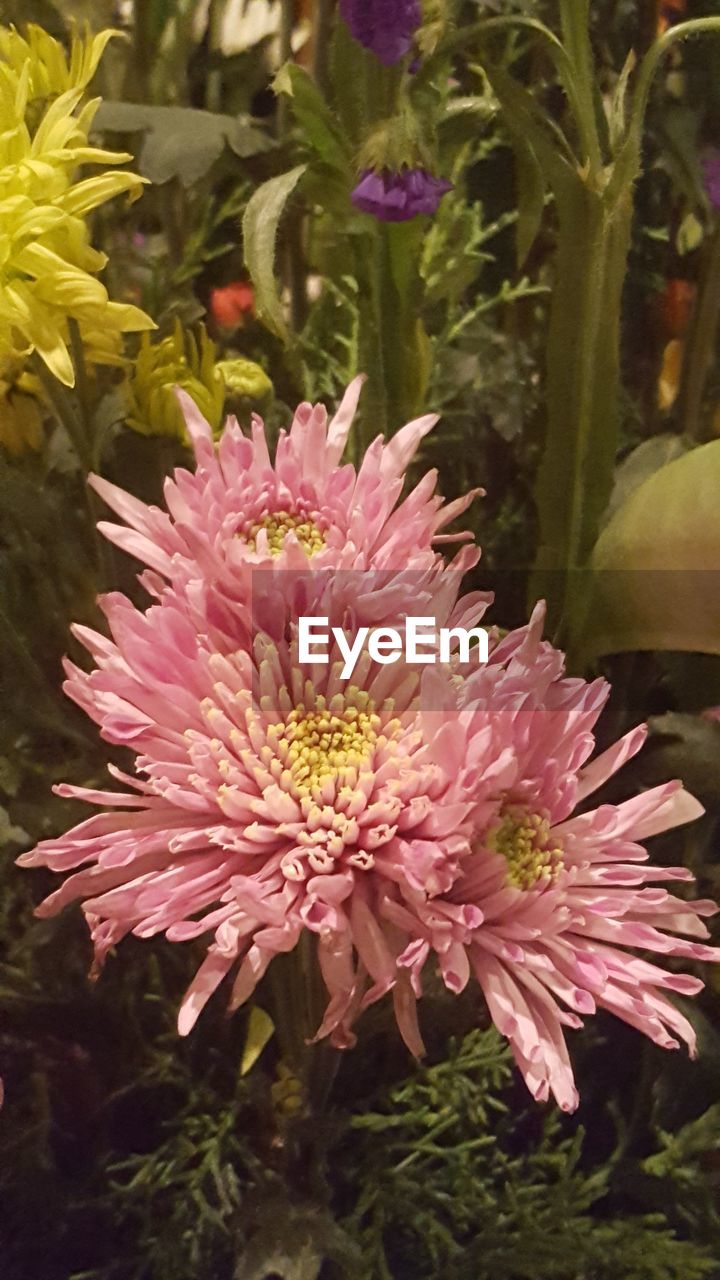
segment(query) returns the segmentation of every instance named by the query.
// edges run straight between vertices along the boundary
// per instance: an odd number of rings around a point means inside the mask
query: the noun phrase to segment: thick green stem
[[[631,229],[632,203],[629,189],[619,203],[610,205],[577,178],[568,177],[562,192],[556,192],[560,227],[548,346],[547,399],[548,422],[545,450],[538,481],[538,502],[541,542],[531,595],[543,594],[548,600],[551,626],[565,639],[582,627],[590,587],[587,566],[611,488],[618,434],[619,370],[619,319]]]
[[[703,438],[704,426],[702,415],[703,398],[708,374],[714,360],[720,316],[720,223],[710,239],[693,322],[689,336],[682,381],[680,417],[683,433],[691,439],[699,440]]]
[[[363,426],[361,448],[366,448],[379,432],[392,434],[421,410],[428,374],[427,338],[420,320],[423,286],[418,267],[425,229],[423,218],[404,224],[378,224],[371,238],[364,240],[358,255],[362,296],[360,365],[369,378],[363,397]]]

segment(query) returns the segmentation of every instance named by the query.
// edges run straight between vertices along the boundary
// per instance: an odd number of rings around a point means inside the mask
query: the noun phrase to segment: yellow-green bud
[[[253,361],[239,357],[219,361],[216,367],[224,382],[229,397],[245,397],[252,400],[261,400],[271,394],[273,389],[271,381],[261,366]]]

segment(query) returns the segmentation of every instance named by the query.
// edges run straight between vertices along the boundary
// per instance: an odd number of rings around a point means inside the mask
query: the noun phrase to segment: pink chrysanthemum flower
[[[407,975],[393,961],[403,935],[379,917],[383,898],[418,892],[428,898],[450,890],[469,851],[470,824],[478,785],[499,788],[512,777],[513,760],[503,744],[477,722],[468,735],[421,701],[417,668],[378,665],[364,652],[349,684],[341,679],[342,662],[336,649],[327,668],[300,667],[295,643],[257,635],[253,650],[219,654],[196,631],[179,603],[162,602],[143,614],[117,593],[102,601],[114,640],[79,626],[74,630],[99,665],[89,674],[68,662],[66,691],[97,722],[106,741],[133,746],[140,779],[110,772],[132,789],[120,794],[61,785],[58,793],[121,810],[94,816],[59,839],[45,841],[19,861],[26,866],[46,865],[59,872],[83,867],[38,909],[45,916],[80,898],[95,942],[97,961],[129,931],[144,938],[163,931],[174,942],[213,931],[215,939],[180,1011],[180,1031],[187,1032],[222,977],[240,961],[230,1003],[235,1007],[247,998],[275,954],[293,949],[303,929],[317,935],[319,961],[331,998],[322,1033],[336,1032],[336,1041],[348,1044],[353,1013],[392,988],[411,1044],[419,1046],[419,1035],[404,1009],[413,1007]],[[458,601],[452,574],[434,569],[415,583],[415,598],[431,600],[442,625],[466,627],[478,611],[478,596]],[[289,619],[279,630],[282,637],[294,629]]]
[[[471,852],[450,894],[429,901],[423,893],[400,909],[389,899],[383,911],[399,927],[411,931],[413,914],[426,925],[397,960],[410,969],[416,994],[426,956],[435,951],[449,989],[461,991],[473,971],[483,991],[493,1021],[510,1042],[518,1064],[535,1099],[546,1100],[551,1092],[563,1110],[573,1110],[579,1102],[562,1028],[580,1028],[582,1017],[602,1006],[665,1048],[679,1048],[678,1036],[695,1052],[694,1028],[664,993],[697,994],[704,984],[695,976],[668,972],[626,951],[628,947],[694,961],[720,961],[720,950],[704,944],[709,933],[701,918],[717,913],[715,902],[681,900],[651,882],[693,880],[686,867],[649,867],[643,840],[699,817],[703,807],[674,781],[619,803],[573,813],[642,747],[647,730],[641,725],[588,764],[594,745],[593,729],[610,690],[606,683],[562,678],[563,655],[539,640],[544,612],[539,608],[527,630],[509,634],[493,651],[490,663],[463,682],[459,719],[471,726],[476,715],[492,724],[494,734],[511,745],[515,773],[489,817],[486,799],[476,819]],[[450,931],[446,917],[449,904],[466,914],[460,926]],[[483,921],[469,930],[464,921],[471,910]],[[446,703],[452,720],[458,708]]]
[[[130,744],[138,754],[136,780],[110,770],[128,786],[124,794],[61,786],[58,791],[110,808],[56,840],[45,841],[20,862],[76,872],[39,909],[45,916],[80,898],[93,936],[97,960],[130,931],[143,938],[164,932],[172,942],[212,934],[208,952],[181,1006],[179,1029],[188,1033],[213,990],[234,970],[230,1007],[246,1001],[275,955],[293,950],[304,930],[313,936],[329,1000],[317,1035],[350,1046],[353,1023],[364,1007],[391,991],[400,1031],[414,1053],[423,1052],[416,1012],[424,965],[432,958],[450,991],[460,992],[474,973],[535,1097],[553,1096],[568,1110],[577,1100],[562,1031],[602,1004],[668,1048],[675,1032],[693,1046],[692,1029],[662,991],[695,992],[698,979],[670,974],[624,950],[629,946],[695,960],[719,958],[702,940],[712,903],[683,903],[647,881],[690,879],[684,868],[647,868],[640,840],[696,817],[702,809],[676,782],[572,818],[573,808],[641,746],[638,729],[588,766],[607,686],[564,677],[562,656],[540,638],[542,619],[494,644],[488,665],[477,670],[376,666],[365,653],[348,684],[340,678],[340,664],[302,670],[285,623],[276,642],[257,635],[253,650],[220,654],[190,623],[181,598],[140,612],[120,595],[103,603],[114,639],[77,629],[98,664],[90,675],[68,664],[67,692],[95,719],[108,742]],[[430,570],[425,583],[441,625],[470,625],[479,602],[459,601],[446,573]]]
[[[95,489],[128,527],[103,522],[98,527],[107,537],[150,568],[142,580],[152,594],[160,598],[169,582],[175,592],[182,592],[199,625],[206,623],[238,644],[248,644],[253,629],[249,615],[253,576],[261,569],[300,572],[311,570],[319,583],[323,571],[423,571],[443,564],[438,545],[473,540],[470,532],[442,533],[482,490],[476,490],[446,505],[435,492],[437,472],[430,471],[400,503],[406,470],[422,440],[438,421],[436,414],[424,416],[403,427],[388,443],[379,435],[366,451],[359,469],[340,464],[365,378],[357,377],[349,387],[335,416],[329,421],[324,405],[301,404],[288,433],[281,431],[273,462],[269,453],[263,421],[254,414],[250,439],[233,418],[229,419],[216,449],[211,429],[190,399],[178,391],[198,465],[194,474],[180,468],[166,481],[164,494],[168,512],[147,505],[99,477],[90,477]],[[388,620],[369,601],[364,621]],[[459,567],[463,573],[471,562],[465,557]]]

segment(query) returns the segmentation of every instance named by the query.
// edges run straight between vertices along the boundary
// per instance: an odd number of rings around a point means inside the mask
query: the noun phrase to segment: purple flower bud
[[[419,0],[340,0],[340,11],[355,40],[371,51],[387,66],[395,64],[410,50],[415,32],[421,24],[421,12]]]
[[[715,210],[720,210],[720,148],[710,148],[701,155],[700,162],[704,188],[711,204]]]
[[[400,222],[409,220],[420,214],[433,214],[437,211],[441,198],[453,188],[451,184],[430,174],[426,170],[405,168],[398,172],[365,170],[350,197],[355,207],[385,222]]]

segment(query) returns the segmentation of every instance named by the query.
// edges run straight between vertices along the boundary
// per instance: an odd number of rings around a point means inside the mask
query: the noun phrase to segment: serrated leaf
[[[616,86],[609,113],[610,146],[613,152],[619,147],[625,136],[627,124],[626,112],[627,98],[630,78],[637,64],[637,56],[632,49],[627,57]]]
[[[263,184],[250,199],[243,218],[243,229],[245,262],[255,286],[257,312],[266,325],[285,342],[290,341],[275,278],[275,249],[279,224],[288,201],[307,169],[307,165],[303,164]]]
[[[275,79],[274,88],[276,93],[283,93],[290,98],[293,114],[302,134],[303,141],[311,147],[323,162],[344,175],[350,175],[350,153],[348,145],[337,125],[336,121],[316,83],[306,71],[295,63],[290,63],[282,67]]]

